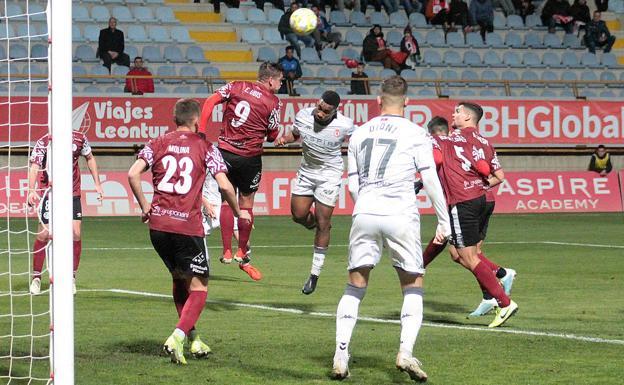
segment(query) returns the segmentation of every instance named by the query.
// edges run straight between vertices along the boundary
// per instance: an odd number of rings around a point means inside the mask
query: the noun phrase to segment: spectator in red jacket
[[[137,78],[127,77],[126,79],[125,92],[129,92],[135,95],[141,95],[145,93],[154,93],[154,85],[152,75],[143,65],[143,61],[142,57],[137,56],[134,60],[134,65],[127,74],[127,76],[151,76],[148,78]]]

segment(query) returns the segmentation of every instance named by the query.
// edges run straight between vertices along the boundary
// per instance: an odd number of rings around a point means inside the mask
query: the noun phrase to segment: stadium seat
[[[97,62],[96,54],[94,48],[89,45],[79,45],[76,49],[74,55],[74,61],[87,62]],[[11,48],[11,54],[13,54],[15,48],[13,45]]]
[[[111,75],[124,76],[126,76],[129,71],[128,67],[123,66],[113,65],[111,69]],[[120,82],[125,82],[125,79],[118,79],[115,81]]]
[[[351,78],[352,71],[348,68],[342,68],[338,70],[337,75],[338,77],[343,78]]]
[[[468,69],[463,71],[462,72],[460,78],[464,80],[469,80],[467,81],[474,80],[479,80],[479,77],[475,71]],[[479,87],[480,83],[470,83],[466,84],[467,86],[472,87]]]
[[[546,47],[544,46],[540,37],[536,32],[529,32],[525,34],[524,41],[524,45],[530,48],[542,48]]]
[[[345,48],[342,52],[342,56],[345,57],[356,60],[360,61],[360,53],[354,49],[349,47],[347,48]]]
[[[393,12],[389,17],[389,22],[393,27],[398,28],[403,28],[409,24],[409,21],[407,17],[405,12],[399,11],[395,12]]]
[[[428,65],[431,66],[438,66],[443,64],[442,57],[441,57],[438,51],[434,50],[425,50],[423,56],[423,62]]]
[[[618,67],[617,59],[615,55],[612,53],[604,53],[601,58],[601,63],[605,66],[609,68],[614,68]]]
[[[501,76],[501,80],[513,81],[520,80],[517,71],[511,70],[506,70],[502,72]],[[512,87],[518,87],[523,85],[524,84],[518,83],[510,83],[511,88]]]
[[[281,17],[284,13],[284,11],[280,9],[273,8],[268,11],[268,18],[271,23],[271,24],[276,25],[278,24]]]
[[[443,79],[447,81],[446,85],[449,86],[453,87],[462,86],[463,84],[456,81],[460,79],[458,73],[454,70],[450,69],[445,69],[447,70],[443,70],[440,76]]]
[[[95,79],[95,82],[99,84],[103,84],[114,83],[115,81],[114,79],[110,78],[106,78],[106,76],[110,76],[110,74],[108,70],[103,66],[96,66],[90,70],[90,74],[98,76],[104,76],[104,78],[99,78]]]
[[[146,4],[164,4],[164,0],[144,0]]]
[[[15,32],[12,24],[9,24],[3,23],[1,27],[0,28],[0,39],[5,39],[8,37],[15,37]]]
[[[88,9],[84,6],[79,4],[72,4],[72,18],[74,22],[87,22],[91,21],[91,18],[88,13]]]
[[[335,89],[335,93],[336,91],[341,97],[342,98],[346,98],[349,96],[350,92],[350,91],[348,88],[344,87],[339,87]]]
[[[172,84],[177,83],[180,81],[177,79],[162,79],[162,77],[169,76],[176,76],[176,74],[175,67],[170,65],[161,65],[161,66],[157,68],[156,73],[159,77],[161,77],[160,81],[167,84]]]
[[[423,88],[418,91],[418,95],[420,96],[429,97],[437,97],[436,91],[430,88]]]
[[[263,40],[270,44],[276,44],[285,45],[289,44],[286,40],[282,39],[281,35],[280,34],[277,30],[278,29],[269,28],[265,28],[263,31]]]
[[[99,34],[100,30],[99,26],[93,25],[86,25],[84,28],[83,35],[85,39],[86,40],[90,42],[98,42],[99,38]]]
[[[221,77],[221,75],[220,70],[216,67],[211,66],[207,66],[202,69],[202,75],[203,77],[212,78],[208,80],[209,85],[211,81],[214,84],[220,84],[224,83],[224,81]]]
[[[31,21],[44,22],[48,21],[47,20],[47,16],[45,12],[45,8],[42,4],[30,2],[28,9]]]
[[[541,22],[540,15],[536,13],[527,16],[525,25],[529,28],[534,29],[542,24]]]
[[[199,73],[196,67],[197,66],[186,65],[180,68],[179,76],[188,76],[199,77]],[[199,84],[203,83],[203,80],[199,79],[186,79],[183,81],[187,84]]]
[[[171,37],[170,37],[168,29],[165,27],[157,25],[153,25],[149,27],[148,34],[149,38],[153,41],[157,43],[166,43],[171,41]]]
[[[264,47],[259,47],[257,57],[257,61],[264,62],[276,62],[278,59],[277,55],[273,49],[271,47],[263,46]]]
[[[142,56],[144,60],[150,63],[157,63],[162,62],[164,61],[159,48],[154,46],[144,46],[142,50]]]
[[[611,90],[602,90],[599,95],[602,98],[614,98],[616,97],[615,93]]]
[[[183,55],[181,50],[180,49],[177,45],[169,45],[164,48],[164,59],[169,62],[174,63],[182,63],[186,62],[186,60]]]
[[[7,59],[6,49],[5,49],[4,45],[0,45],[0,60],[4,60],[3,61]]]
[[[304,47],[301,52],[302,52],[301,57],[301,61],[307,64],[322,64],[322,62],[319,57],[315,48],[308,47]]]
[[[334,48],[328,48],[330,47],[323,49],[321,52],[321,60],[326,63],[329,64],[339,65],[343,64],[343,63],[338,53]]]
[[[48,55],[48,47],[42,44],[35,44],[31,46],[31,56],[30,54],[31,59],[36,61],[38,60],[43,61],[47,61]]]
[[[617,79],[616,75],[611,71],[603,71],[600,75],[600,80],[603,81],[607,82],[610,81],[616,81]],[[610,86],[608,85],[607,85],[608,87]]]
[[[577,49],[582,48],[580,40],[575,34],[565,34],[563,38],[562,43],[565,48]]]
[[[537,54],[533,52],[525,52],[522,57],[522,62],[524,66],[524,67],[531,68],[540,68],[544,67],[544,66],[541,61],[541,60]]]
[[[395,30],[391,30],[386,34],[385,38],[387,42],[390,46],[399,47],[403,36],[399,31]]]
[[[133,10],[134,16],[139,22],[146,23],[152,23],[156,22],[156,19],[152,11],[152,8],[148,7],[135,7]],[[169,9],[171,12],[171,9],[167,7],[161,7],[164,8]],[[159,11],[162,12],[166,12],[164,11]]]
[[[549,82],[551,81],[558,80],[557,74],[552,71],[542,71],[541,74],[541,80],[545,82]],[[552,86],[550,85],[546,84],[548,85],[546,86]]]
[[[561,62],[561,60],[558,54],[554,52],[545,52],[542,58],[542,62],[546,67],[551,68],[560,68],[562,67]]]
[[[112,8],[112,16],[116,18],[118,22],[125,23],[130,23],[134,21],[134,18],[131,13],[129,8],[126,6],[116,6]]]
[[[25,38],[31,37],[35,35],[38,35],[38,30],[37,32],[36,24],[32,23],[31,24],[19,23],[17,26],[16,33],[16,37]]]
[[[370,20],[369,25],[373,25],[378,24],[382,27],[391,27],[387,16],[385,12],[375,12],[377,11],[370,13]]]
[[[99,23],[107,23],[109,19],[111,16],[109,11],[107,7],[102,5],[96,5],[91,8],[91,19]]]
[[[143,0],[125,0],[125,3],[128,4],[132,4],[143,5]]]
[[[558,96],[557,95],[553,90],[547,89],[543,89],[540,94],[541,98],[542,97],[554,98]]]
[[[203,49],[201,47],[194,45],[188,47],[186,53],[186,60],[192,63],[207,63],[208,61],[205,57]]]
[[[311,68],[307,66],[303,66],[302,71],[302,77],[306,78],[308,79],[302,80],[302,84],[308,85],[319,84],[320,80]],[[316,95],[320,95],[324,92],[324,90],[319,93],[315,92],[312,92]]]
[[[577,73],[574,71],[564,71],[561,76],[561,80],[566,81],[576,81],[578,80]],[[568,86],[570,85],[565,85]]]
[[[568,68],[578,68],[579,66],[578,58],[577,58],[576,54],[572,52],[567,51],[562,54],[562,65]]]
[[[540,80],[539,79],[537,72],[533,70],[526,70],[522,72],[521,76],[521,80],[536,81]],[[526,83],[526,86],[531,87],[542,87],[542,85],[538,83]]]
[[[267,24],[271,23],[267,19],[267,17],[263,10],[256,8],[250,8],[248,11],[247,15],[247,19],[251,24],[258,25]]]
[[[505,30],[507,25],[506,17],[501,13],[495,12],[494,14],[493,25],[495,30]]]
[[[225,19],[225,21],[230,23],[237,24],[247,24],[248,22],[246,18],[241,9],[237,8],[227,8]]]
[[[310,92],[308,88],[304,87],[297,87],[295,88],[297,93],[302,96],[309,96],[310,94]]]
[[[579,96],[581,96],[587,98],[594,98],[597,96],[595,92],[591,90],[586,88],[583,88],[579,90]]]
[[[418,79],[418,75],[417,75],[416,71],[415,71],[411,69],[403,69],[400,74],[401,76],[402,77],[407,80],[411,80]]]
[[[505,37],[505,45],[508,47],[514,48],[518,48],[523,47],[522,37],[517,33],[512,31],[508,31]]]
[[[103,92],[102,88],[101,90],[97,85],[95,85],[92,84],[85,87],[82,92],[88,94],[100,94],[100,96]]]
[[[24,12],[19,4],[18,4],[11,2],[5,2],[2,6],[2,10],[3,12],[5,10],[4,7],[6,7],[6,17],[7,16],[13,16],[22,15]],[[4,12],[1,13],[5,14]]]
[[[325,90],[325,88],[320,86],[316,86],[312,91],[312,95],[321,95]]]
[[[469,97],[476,96],[476,92],[474,90],[467,88],[463,88],[458,91],[457,95],[463,97]]]
[[[507,27],[511,29],[519,30],[526,29],[526,28],[523,21],[521,17],[517,15],[509,15],[507,18]]]
[[[354,46],[361,46],[364,38],[361,32],[356,29],[351,29],[346,32],[345,39],[346,42]]]
[[[383,68],[380,72],[379,77],[383,79],[387,79],[388,78],[396,75],[396,73],[395,71],[391,69]]]
[[[187,85],[181,85],[177,86],[171,91],[175,94],[191,94],[192,92],[191,87]]]
[[[169,7],[161,6],[155,9],[155,16],[160,22],[169,24],[170,23],[178,23],[178,20],[176,19],[172,9]],[[146,8],[151,10],[151,8],[145,7],[136,7],[135,10],[135,17],[139,18],[136,11],[138,8]],[[147,12],[145,17],[148,17]]]
[[[524,89],[520,94],[520,96],[525,97],[534,97],[538,96],[535,92],[529,89]]]
[[[485,44],[479,32],[470,32],[466,34],[466,45],[467,45],[473,48],[481,48],[485,47]]]
[[[599,79],[595,71],[589,70],[583,70],[585,71],[581,72],[580,80],[585,81],[598,81]],[[594,88],[600,87],[604,87],[604,85],[602,84],[587,84],[589,85],[585,85],[585,87]]]
[[[340,84],[340,81],[336,80],[328,80],[328,79],[337,77],[336,73],[331,67],[327,66],[323,66],[318,69],[316,76],[321,80],[323,84],[328,85],[335,85]]]
[[[427,43],[428,44],[433,47],[445,47],[446,45],[444,38],[443,32],[439,30],[433,30],[428,32],[427,33],[425,39]]]
[[[491,33],[486,34],[486,45],[493,48],[505,48],[505,44],[502,37],[499,33],[495,32]]]
[[[446,36],[446,42],[448,46],[453,47],[465,47],[466,45],[463,33],[459,32],[448,32]]]
[[[448,50],[444,52],[443,60],[446,65],[453,66],[461,66],[463,65],[461,56],[460,55],[457,51],[453,50]]]
[[[25,45],[21,44],[17,44],[13,43],[8,50],[9,58],[12,59],[20,60],[24,60],[28,59],[28,51]],[[93,60],[90,61],[95,61],[94,54],[93,56]],[[93,52],[92,48],[90,52]]]
[[[420,73],[420,78],[424,80],[432,80],[429,82],[425,83],[421,83],[421,86],[432,86],[436,83],[432,81],[438,79],[438,75],[437,72],[431,69],[425,69]]]
[[[122,87],[118,86],[110,86],[105,89],[105,93],[110,94],[119,94],[124,92]]]
[[[140,43],[150,42],[152,40],[148,37],[144,27],[140,23],[136,23],[129,26],[127,30],[127,40],[131,42]]]
[[[488,50],[484,55],[483,60],[483,64],[487,66],[488,67],[496,68],[497,67],[502,67],[504,66],[498,54],[495,50]]]
[[[518,68],[523,67],[522,61],[517,53],[513,51],[506,51],[503,55],[503,63],[507,66],[513,68]]]
[[[171,36],[174,41],[181,43],[194,43],[194,40],[190,38],[189,32],[186,26],[175,26],[171,28]]]
[[[545,47],[552,48],[563,48],[562,43],[560,39],[556,34],[552,33],[548,33],[544,35],[544,39],[543,44]]]
[[[468,66],[471,67],[481,67],[483,66],[481,58],[478,52],[469,50],[470,51],[465,51],[463,57],[463,63]]]
[[[130,57],[131,63],[138,55],[139,57],[138,50],[135,46],[130,46],[126,45],[124,49],[124,52]]]
[[[75,24],[73,24],[72,27],[72,41],[75,42],[83,42],[86,40],[85,39],[82,34],[81,29]]]
[[[258,29],[254,27],[246,27],[242,29],[241,38],[242,41],[251,44],[262,44],[265,42],[262,38]]]
[[[481,80],[499,80],[498,74],[492,70],[485,70],[481,72]],[[480,84],[486,85],[492,87],[500,87],[502,83],[482,83]]]
[[[329,22],[333,25],[341,27],[351,26],[350,25],[344,12],[340,10],[332,10],[330,13]]]
[[[597,55],[589,52],[585,52],[581,57],[581,65],[586,67],[593,68],[599,68],[602,66],[601,65],[598,59]]]
[[[418,12],[414,12],[410,14],[409,19],[409,23],[412,27],[419,28],[427,28],[428,26],[427,22],[425,18],[424,14]]]
[[[484,97],[494,97],[498,96],[496,92],[494,90],[490,89],[483,89],[479,92],[479,96]]]

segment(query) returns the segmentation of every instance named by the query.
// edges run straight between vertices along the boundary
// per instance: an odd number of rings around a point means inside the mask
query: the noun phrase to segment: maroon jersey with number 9
[[[213,175],[228,171],[219,151],[199,135],[191,132],[174,131],[152,140],[141,150],[138,157],[144,160],[151,169],[154,189],[149,226],[153,230],[193,236],[204,236],[202,221],[201,205],[202,189],[207,170]]]
[[[257,82],[241,81],[233,81],[216,90],[221,96],[221,102],[225,101],[222,130],[218,140],[219,148],[244,157],[250,157],[263,154],[263,143],[266,137],[268,141],[275,141],[279,132],[279,128],[281,101],[267,87]]]

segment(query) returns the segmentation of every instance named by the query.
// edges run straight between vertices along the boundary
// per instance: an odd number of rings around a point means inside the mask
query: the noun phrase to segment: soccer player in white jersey
[[[323,266],[330,240],[331,218],[340,191],[344,167],[341,152],[342,143],[348,140],[354,129],[353,120],[336,111],[341,101],[339,95],[333,91],[325,91],[316,106],[303,109],[297,112],[292,131],[277,139],[276,144],[283,145],[302,138],[303,155],[296,182],[291,195],[291,211],[293,220],[309,229],[316,228],[311,274],[302,289],[302,293],[308,295],[314,292]],[[315,209],[310,211],[313,203]]]
[[[212,231],[220,226],[220,222],[219,222],[222,200],[217,181],[210,173],[207,173],[202,190],[202,210],[203,218],[202,222],[204,229],[205,235],[210,235]]]
[[[357,319],[359,305],[365,294],[371,271],[381,258],[382,246],[386,246],[398,275],[404,298],[400,316],[401,330],[399,351],[396,358],[396,368],[408,373],[411,379],[418,381],[426,381],[428,375],[421,369],[421,363],[413,355],[413,348],[422,322],[423,312],[423,266],[420,238],[420,222],[414,190],[415,174],[419,172],[438,219],[436,241],[442,244],[451,233],[446,202],[433,159],[432,142],[425,129],[404,118],[404,108],[406,104],[407,83],[401,76],[393,76],[383,82],[377,100],[381,108],[381,115],[360,126],[351,137],[348,150],[349,191],[355,203],[349,243],[348,282],[337,309],[336,330],[336,346],[333,364],[333,378],[342,379],[348,376],[349,344]]]

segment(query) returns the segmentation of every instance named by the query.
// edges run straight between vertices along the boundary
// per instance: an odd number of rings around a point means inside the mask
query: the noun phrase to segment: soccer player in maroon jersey
[[[39,218],[39,223],[36,237],[33,247],[33,276],[30,287],[31,294],[36,295],[41,292],[41,274],[46,254],[46,246],[51,238],[48,230],[49,216],[49,192],[50,183],[48,169],[48,149],[50,142],[50,138],[47,133],[37,141],[31,153],[28,180],[28,192],[27,201],[29,205],[35,207],[40,203],[41,208]],[[73,260],[73,271],[74,275],[73,288],[73,293],[76,294],[75,276],[79,265],[82,247],[81,240],[81,224],[82,218],[81,195],[81,179],[78,161],[81,155],[86,159],[89,170],[94,180],[96,192],[98,193],[98,199],[102,200],[102,190],[96,161],[86,136],[81,132],[73,130]]]
[[[499,307],[494,319],[488,327],[497,327],[507,321],[517,310],[518,306],[505,292],[499,283],[491,265],[479,258],[477,248],[480,238],[486,210],[484,180],[490,176],[493,153],[488,153],[484,148],[476,127],[483,114],[481,107],[472,103],[460,102],[453,113],[453,124],[456,129],[451,136],[440,136],[435,138],[434,157],[440,166],[439,174],[448,201],[452,232],[451,242],[454,247],[451,251],[453,259],[472,272],[483,289],[495,298]]]
[[[249,222],[251,216],[239,209],[233,187],[226,177],[227,170],[219,151],[197,133],[197,124],[200,114],[200,104],[192,99],[181,99],[176,103],[174,115],[177,129],[151,141],[142,149],[136,161],[127,173],[131,189],[141,208],[143,221],[149,223],[151,243],[172,275],[173,283],[173,299],[180,319],[173,333],[165,342],[163,349],[175,363],[186,364],[183,349],[187,335],[190,341],[190,353],[196,357],[206,356],[211,349],[201,341],[194,327],[205,305],[209,272],[209,265],[204,240],[204,231],[202,223],[202,190],[207,171],[213,175],[223,195],[241,222]],[[148,203],[141,186],[141,174],[151,168],[154,191],[152,203]]]
[[[263,144],[265,140],[272,142],[278,137],[279,129],[281,102],[275,94],[281,86],[282,74],[281,67],[277,64],[264,62],[259,68],[257,82],[235,81],[227,84],[219,89],[204,102],[200,123],[200,132],[204,132],[215,104],[225,103],[221,133],[218,139],[218,146],[228,168],[228,177],[239,193],[239,204],[242,210],[246,211],[252,216],[252,222],[238,223],[239,233],[238,249],[233,258],[232,252],[233,218],[231,210],[227,205],[223,206],[220,215],[223,246],[223,255],[220,260],[224,263],[231,263],[232,259],[239,262],[239,267],[255,280],[260,280],[262,276],[261,272],[250,264],[250,256],[248,244],[253,224],[253,208],[254,198],[261,179]]]

